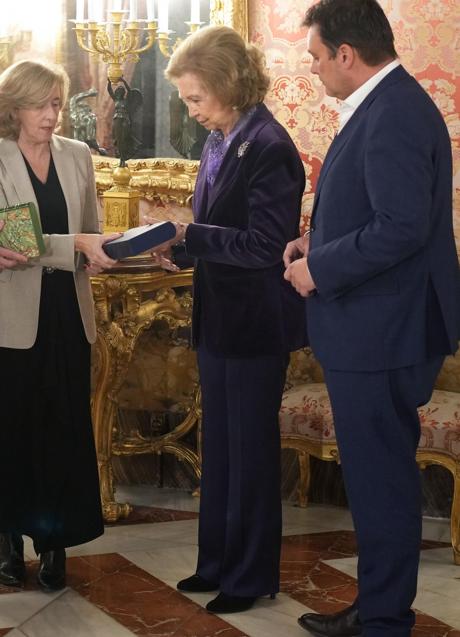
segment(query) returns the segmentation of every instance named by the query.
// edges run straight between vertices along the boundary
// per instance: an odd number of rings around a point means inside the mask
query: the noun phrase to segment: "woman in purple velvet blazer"
[[[177,86],[191,116],[211,131],[204,148],[193,200],[194,224],[177,224],[176,241],[184,240],[187,254],[195,258],[193,326],[193,341],[197,350],[202,392],[203,422],[202,430],[203,456],[197,573],[178,583],[179,590],[197,592],[220,590],[220,594],[205,607],[215,613],[243,611],[251,607],[258,596],[273,595],[279,590],[279,567],[281,536],[280,449],[278,417],[289,353],[305,344],[304,304],[284,278],[283,253],[286,243],[298,235],[301,199],[305,183],[304,168],[291,138],[262,103],[269,85],[263,55],[228,27],[207,27],[187,38],[171,57],[165,76]]]

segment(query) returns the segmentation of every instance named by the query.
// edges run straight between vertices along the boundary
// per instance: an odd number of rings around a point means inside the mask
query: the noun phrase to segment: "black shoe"
[[[308,613],[301,616],[298,620],[299,625],[316,637],[354,637],[362,634],[362,625],[359,619],[358,609],[355,604],[344,610],[330,615],[322,614]]]
[[[25,569],[22,536],[14,533],[0,533],[0,583],[7,586],[20,587],[24,586],[25,580]]]
[[[182,591],[189,592],[210,592],[214,591],[218,589],[218,585],[207,581],[197,574],[191,576],[178,582],[177,589]]]
[[[66,585],[66,573],[65,569],[66,557],[65,549],[59,549],[57,550],[44,552],[40,554],[40,565],[37,577],[37,581],[41,589],[46,592],[51,592],[63,589]]]
[[[206,610],[211,613],[219,614],[240,612],[245,611],[251,608],[258,597],[244,597],[230,596],[221,592],[217,597],[209,602],[206,606]]]

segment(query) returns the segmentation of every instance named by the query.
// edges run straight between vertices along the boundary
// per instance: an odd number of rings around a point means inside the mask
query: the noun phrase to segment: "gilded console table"
[[[102,507],[105,520],[111,522],[128,515],[131,509],[129,504],[115,502],[112,463],[113,456],[129,456],[151,453],[170,453],[190,465],[199,480],[201,471],[200,466],[199,434],[195,445],[184,439],[200,423],[200,399],[198,382],[192,382],[193,389],[185,400],[171,406],[181,419],[171,430],[154,437],[144,436],[140,430],[132,427],[129,432],[123,432],[119,421],[120,395],[140,340],[156,321],[163,321],[170,330],[190,327],[192,302],[190,288],[192,277],[191,269],[173,273],[162,271],[147,258],[141,258],[93,278],[92,283],[98,330],[98,336],[93,359],[94,382],[92,404],[92,414],[100,478]],[[195,368],[193,363],[187,367]]]

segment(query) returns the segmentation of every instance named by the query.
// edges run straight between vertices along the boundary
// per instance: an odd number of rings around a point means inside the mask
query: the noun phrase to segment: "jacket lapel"
[[[78,232],[81,226],[80,220],[75,215],[75,211],[82,211],[82,204],[80,200],[80,193],[77,176],[75,172],[76,161],[73,155],[72,149],[65,145],[60,137],[53,135],[51,142],[51,152],[61,187],[66,201],[68,218],[69,233],[72,234]]]
[[[231,187],[233,183],[237,178],[240,171],[247,157],[250,153],[252,141],[256,138],[259,132],[267,123],[273,119],[273,116],[264,104],[259,104],[256,111],[247,124],[235,137],[227,151],[213,187],[209,189],[209,195],[207,207],[207,219],[209,219],[214,204],[224,191]]]
[[[38,210],[38,205],[24,159],[18,146],[16,141],[5,139],[0,139],[0,160],[3,164],[3,168],[5,173],[5,177],[2,181],[3,190],[7,201],[7,205],[13,205],[33,202]]]
[[[326,154],[319,176],[316,189],[312,213],[312,221],[316,210],[319,199],[321,188],[333,163],[360,124],[366,112],[376,97],[388,87],[402,79],[410,77],[403,67],[399,66],[388,74],[369,94],[359,106],[342,130],[333,140]]]
[[[195,221],[199,223],[205,223],[206,219],[206,202],[208,186],[207,183],[207,166],[208,160],[207,143],[203,150],[200,166],[195,185],[193,196],[193,209]]]
[[[21,203],[33,202],[38,210],[38,205],[25,163],[16,141],[5,139],[0,139],[0,155],[6,177],[3,181],[3,189],[9,206]],[[63,143],[59,137],[53,135],[50,146],[53,159],[66,202],[68,213],[69,233],[76,233],[79,228],[79,221],[71,211],[81,210],[77,176],[74,169],[75,164],[71,149],[65,148]]]

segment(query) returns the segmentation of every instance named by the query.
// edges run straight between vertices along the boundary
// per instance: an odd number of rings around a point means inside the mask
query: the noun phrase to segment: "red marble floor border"
[[[0,637],[9,634],[7,633],[13,630],[13,628],[0,628]]]
[[[69,559],[68,584],[90,602],[124,626],[140,637],[210,637],[219,635],[225,637],[248,637],[243,633],[229,624],[219,617],[207,613],[204,609],[161,581],[136,566],[118,554],[91,556]]]
[[[68,585],[101,610],[140,637],[214,637],[247,637],[243,633],[222,619],[207,613],[204,609],[118,554],[109,554],[68,558]],[[323,560],[354,556],[356,551],[354,533],[347,531],[330,532],[283,537],[281,568],[281,591],[317,612],[334,612],[347,606],[356,597],[356,581],[351,577],[326,564]],[[417,612],[417,624],[413,631],[413,637],[460,637],[460,632],[433,618]],[[38,561],[27,563],[28,582],[26,590],[37,590],[35,578]],[[1,587],[0,592],[11,593],[20,590]],[[430,547],[447,546],[442,543],[430,543]]]
[[[356,555],[356,545],[354,533],[350,531],[335,531],[331,532],[283,537],[281,561],[281,590],[297,601],[320,613],[333,613],[345,608],[357,597],[357,584],[354,578],[326,564],[323,560],[337,559]],[[412,632],[412,637],[460,637],[460,631],[455,629],[436,619],[417,611],[416,616],[416,625]],[[424,542],[423,549],[437,548],[449,546],[449,544],[438,542]]]
[[[204,609],[161,581],[136,566],[118,554],[105,554],[81,557],[72,557],[67,559],[67,585],[138,637],[249,637],[229,624],[219,617],[207,613]],[[27,562],[27,585],[25,590],[38,590],[35,578],[39,561]],[[2,587],[1,593],[20,592],[25,589]],[[0,632],[0,637],[8,632]]]

